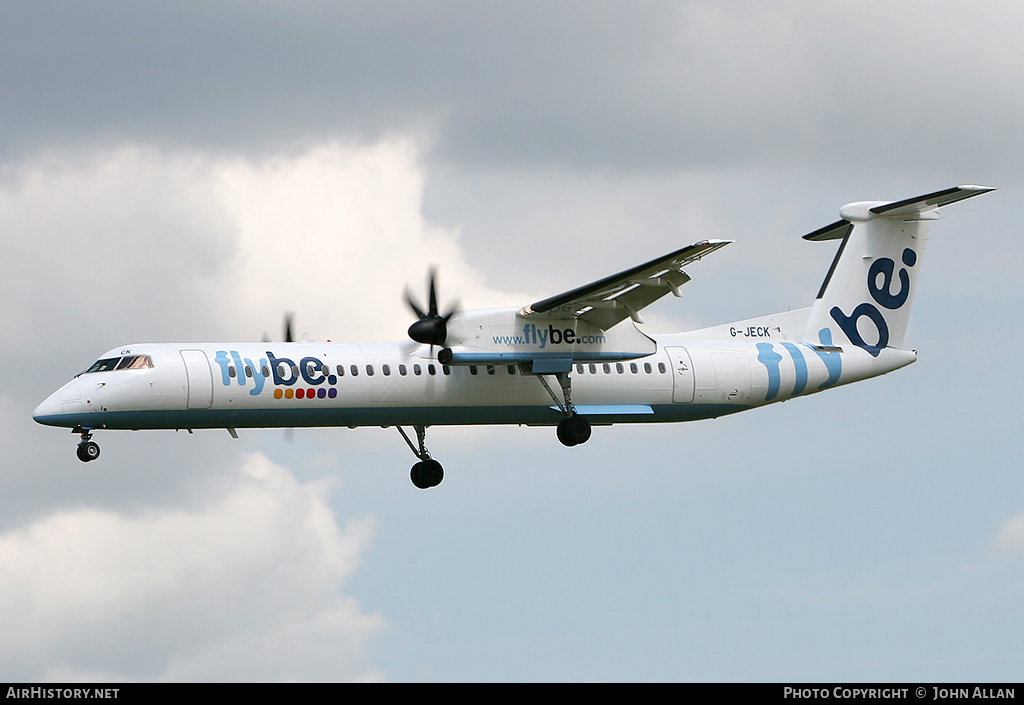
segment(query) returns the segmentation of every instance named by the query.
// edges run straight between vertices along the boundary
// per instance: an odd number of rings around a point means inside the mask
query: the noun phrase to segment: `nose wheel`
[[[97,443],[90,441],[82,441],[77,448],[77,455],[80,460],[84,462],[89,462],[98,458],[100,454],[100,449]]]
[[[91,440],[92,435],[90,430],[77,427],[72,432],[80,434],[81,440],[77,447],[77,457],[83,462],[90,462],[98,458],[100,454],[100,448],[98,444]]]

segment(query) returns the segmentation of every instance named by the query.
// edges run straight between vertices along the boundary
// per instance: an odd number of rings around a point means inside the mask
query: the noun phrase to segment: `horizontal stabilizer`
[[[995,190],[994,188],[974,185],[962,185],[918,197],[876,206],[869,209],[872,213],[888,217],[908,215],[919,213],[946,205]]]
[[[813,232],[803,236],[803,239],[811,241],[824,241],[845,238],[853,226],[853,224],[845,220],[840,220]]]
[[[995,190],[994,188],[972,185],[962,185],[940,191],[899,201],[889,202],[865,202],[848,204],[841,209],[842,219],[806,235],[802,238],[809,241],[822,241],[842,239],[849,234],[853,222],[862,222],[877,217],[896,218],[914,216],[934,210],[940,207]]]

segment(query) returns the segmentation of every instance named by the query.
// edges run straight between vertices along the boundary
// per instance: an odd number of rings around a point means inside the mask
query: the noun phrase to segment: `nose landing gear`
[[[83,462],[90,462],[98,458],[100,454],[100,448],[98,444],[91,440],[92,434],[90,429],[85,429],[81,427],[76,427],[72,432],[79,434],[81,439],[77,447],[77,457]]]

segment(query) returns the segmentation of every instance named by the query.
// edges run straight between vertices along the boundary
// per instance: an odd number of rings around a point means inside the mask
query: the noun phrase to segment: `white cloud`
[[[358,602],[341,591],[368,545],[375,524],[369,519],[352,520],[342,530],[325,502],[326,486],[317,483],[301,484],[285,469],[256,454],[244,457],[202,506],[130,514],[85,508],[61,512],[0,536],[0,619],[5,637],[0,648],[0,669],[11,678],[26,679],[92,680],[97,678],[161,680],[379,680],[383,675],[367,663],[366,648],[385,626],[382,617],[363,613]]]
[[[1024,557],[1024,511],[1021,511],[1003,522],[997,535],[993,542],[993,548],[1002,553],[1015,554]]]
[[[300,154],[258,159],[130,145],[99,151],[44,154],[0,172],[0,216],[9,250],[0,267],[0,295],[19,304],[11,310],[14,326],[40,348],[49,342],[76,343],[89,350],[77,364],[117,344],[175,339],[257,339],[265,332],[279,338],[283,311],[294,311],[299,332],[334,340],[401,339],[412,317],[402,300],[407,283],[423,299],[429,265],[438,264],[442,303],[459,299],[470,308],[509,303],[509,297],[488,287],[484,276],[464,259],[458,241],[459,233],[429,224],[421,215],[424,174],[419,162],[419,146],[407,139],[364,146],[325,143]]]
[[[337,341],[367,339],[399,340],[412,317],[402,300],[406,283],[425,304],[425,275],[432,263],[438,265],[441,307],[459,298],[473,307],[509,304],[508,298],[488,288],[481,273],[466,261],[458,244],[458,233],[429,224],[422,215],[424,175],[418,161],[418,146],[405,140],[357,148],[334,143],[320,145],[297,157],[279,157],[256,162],[241,157],[212,164],[209,169],[213,192],[237,230],[236,258],[231,262],[226,283],[237,297],[230,307],[247,311],[254,326],[286,309],[296,311],[298,328],[314,327],[313,336]]]

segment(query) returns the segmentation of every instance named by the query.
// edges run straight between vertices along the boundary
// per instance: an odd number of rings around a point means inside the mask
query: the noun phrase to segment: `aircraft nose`
[[[55,392],[37,406],[33,413],[33,419],[38,423],[46,425],[54,425],[53,420],[62,413],[62,402]]]
[[[66,421],[67,413],[73,410],[65,408],[70,401],[74,407],[80,405],[81,394],[74,379],[52,394],[36,407],[33,413],[33,418],[36,422],[44,425],[59,426],[67,425]]]

